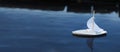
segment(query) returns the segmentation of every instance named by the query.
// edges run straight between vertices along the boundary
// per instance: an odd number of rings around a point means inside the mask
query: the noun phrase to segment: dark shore
[[[91,12],[91,6],[94,6],[94,11],[95,9],[97,13],[109,13],[115,11],[116,12],[120,12],[120,7],[119,9],[120,5],[119,3],[120,1],[118,0],[103,0],[105,1],[97,0],[0,0],[0,6],[3,7],[7,7],[20,8],[24,8],[35,9],[46,10],[59,11],[63,10],[66,5],[67,7],[67,12],[79,12],[86,13]]]

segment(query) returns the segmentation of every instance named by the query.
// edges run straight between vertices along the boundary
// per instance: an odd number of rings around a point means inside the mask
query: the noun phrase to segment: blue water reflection
[[[91,14],[89,13],[79,13],[67,12],[63,12],[66,10],[60,11],[49,11],[35,10],[29,9],[11,8],[2,8],[1,6],[0,11],[0,51],[3,52],[90,52],[89,46],[88,48],[86,41],[86,38],[78,38],[74,37],[71,33],[71,31],[78,29],[82,29],[87,28],[86,25],[87,20],[90,18]],[[93,51],[96,52],[119,52],[120,50],[120,44],[119,40],[120,32],[119,33],[120,29],[120,20],[117,13],[113,12],[109,13],[104,13],[106,14],[96,13],[95,17],[97,18],[95,20],[98,25],[104,29],[108,31],[108,33],[106,37],[103,37],[94,39],[94,47]]]

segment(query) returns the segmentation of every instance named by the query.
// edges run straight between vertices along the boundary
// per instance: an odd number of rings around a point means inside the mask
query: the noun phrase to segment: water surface
[[[120,52],[120,44],[119,40],[120,34],[120,19],[118,15],[118,13],[114,12],[115,11],[108,13],[96,13],[95,16],[95,22],[102,28],[108,31],[108,33],[106,36],[97,38],[91,38],[77,37],[72,35],[71,32],[71,31],[79,29],[83,29],[87,28],[86,24],[87,20],[91,17],[91,13],[79,13],[69,12],[65,12],[65,10],[61,11],[54,11],[36,10],[31,9],[15,8],[9,8],[1,7],[0,10],[0,52],[92,52],[90,51],[97,52]]]

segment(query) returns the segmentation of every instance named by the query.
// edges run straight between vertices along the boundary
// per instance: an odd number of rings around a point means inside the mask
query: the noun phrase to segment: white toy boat
[[[87,21],[87,25],[88,29],[85,29],[72,31],[72,34],[77,35],[84,35],[93,36],[98,35],[102,35],[107,33],[108,32],[104,30],[97,25],[94,20],[95,17],[94,16],[95,12],[93,10],[93,16]]]

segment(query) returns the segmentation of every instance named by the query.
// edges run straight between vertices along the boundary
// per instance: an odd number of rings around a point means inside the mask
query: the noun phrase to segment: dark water
[[[114,12],[114,11],[110,13],[103,13],[105,14],[100,13],[96,13],[95,17],[96,17],[95,21],[100,27],[108,31],[108,33],[106,36],[97,38],[84,38],[73,36],[71,33],[71,31],[79,29],[82,29],[87,28],[86,24],[87,20],[91,17],[91,14],[89,13],[79,13],[60,11],[51,11],[33,10],[28,9],[12,8],[5,8],[1,7],[0,10],[0,52],[92,52],[90,51],[97,52],[120,52],[120,41],[119,43],[120,37],[120,19],[118,15],[118,13]]]

